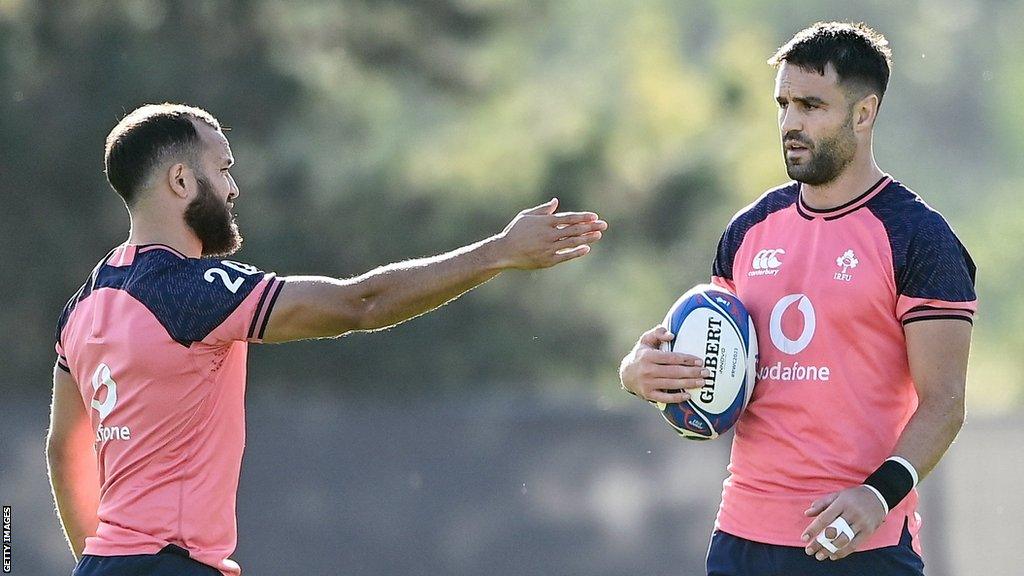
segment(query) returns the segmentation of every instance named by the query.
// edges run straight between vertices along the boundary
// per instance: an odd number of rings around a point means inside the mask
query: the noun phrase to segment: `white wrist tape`
[[[884,515],[887,516],[889,512],[889,507],[884,497],[877,489],[870,485],[866,484],[861,484],[866,487],[874,493],[882,505],[884,510]]]
[[[900,464],[906,468],[911,475],[913,482],[913,487],[916,487],[919,481],[918,473],[915,467],[907,460],[899,456],[892,456],[886,459],[890,460]]]

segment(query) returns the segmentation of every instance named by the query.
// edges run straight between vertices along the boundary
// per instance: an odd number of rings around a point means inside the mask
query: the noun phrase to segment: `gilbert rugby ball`
[[[701,388],[689,390],[690,399],[682,403],[670,404],[656,403],[665,420],[683,437],[696,440],[715,439],[734,425],[749,401],[755,383],[757,360],[757,340],[753,323],[746,309],[736,296],[723,288],[708,284],[696,286],[681,296],[670,309],[662,324],[674,335],[674,341],[662,343],[663,350],[693,355],[703,359],[704,365],[711,373]]]

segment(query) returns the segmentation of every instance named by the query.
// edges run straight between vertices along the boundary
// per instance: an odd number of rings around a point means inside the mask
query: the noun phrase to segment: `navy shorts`
[[[221,571],[192,559],[187,551],[177,546],[170,544],[156,554],[111,556],[83,555],[78,564],[72,572],[72,576],[221,576]]]
[[[804,548],[763,544],[746,540],[718,530],[713,532],[706,565],[707,576],[924,576],[924,560],[912,549],[912,539],[905,520],[901,539],[897,545],[854,553],[838,561],[825,560],[819,561],[805,553]]]

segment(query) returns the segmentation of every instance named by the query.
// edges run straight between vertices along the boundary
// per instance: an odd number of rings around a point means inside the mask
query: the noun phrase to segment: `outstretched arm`
[[[86,538],[95,535],[98,523],[99,481],[94,444],[94,432],[91,427],[90,416],[85,407],[77,385],[72,376],[60,368],[55,367],[50,429],[48,434],[46,452],[51,486],[57,509],[66,538],[76,561],[80,558],[84,550]]]
[[[378,268],[355,278],[343,280],[325,277],[288,277],[273,309],[263,342],[281,342],[309,338],[332,337],[356,330],[372,330],[390,326],[432,310],[508,269],[533,269],[549,267],[588,254],[591,244],[599,240],[607,225],[593,213],[585,212],[555,214],[557,199],[519,213],[502,232],[494,236],[441,255],[392,264]]]

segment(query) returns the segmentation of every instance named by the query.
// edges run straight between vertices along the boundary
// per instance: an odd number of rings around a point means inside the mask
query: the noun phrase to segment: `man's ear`
[[[183,199],[189,198],[191,189],[194,185],[194,176],[190,168],[185,163],[176,163],[169,166],[167,174],[168,184],[173,193]]]
[[[854,104],[853,115],[854,131],[870,130],[873,126],[879,110],[880,100],[877,94],[871,92],[864,96]]]

